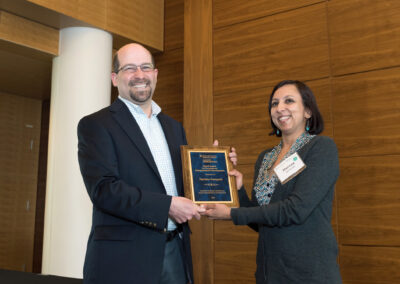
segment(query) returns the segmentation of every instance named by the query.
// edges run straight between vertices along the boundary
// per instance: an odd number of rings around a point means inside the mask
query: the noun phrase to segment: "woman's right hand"
[[[230,176],[234,176],[236,180],[236,185],[238,191],[243,185],[243,174],[237,170],[235,169],[233,170],[228,172],[228,173]]]

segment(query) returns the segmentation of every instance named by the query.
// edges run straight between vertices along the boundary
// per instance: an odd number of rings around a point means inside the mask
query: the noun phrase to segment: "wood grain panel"
[[[44,53],[55,56],[58,55],[58,50],[59,32],[55,29],[14,15],[0,10],[0,39],[9,42],[31,48]]]
[[[48,0],[26,0],[35,4],[52,10],[75,19],[79,20],[92,25],[99,28],[104,29],[106,28],[107,0],[60,0],[56,1]]]
[[[32,271],[32,263],[35,215],[36,193],[40,128],[41,102],[37,100],[6,94],[0,92],[0,131],[2,135],[0,142],[0,253],[0,268],[24,271]]]
[[[329,30],[331,46],[332,67],[332,71],[334,75],[353,73],[363,71],[400,65],[400,22],[400,1],[394,0],[377,1],[373,0],[337,0],[328,2]]]
[[[107,0],[60,0],[56,1],[46,0],[27,0],[30,2],[40,6],[45,7],[52,10],[62,14],[89,24],[102,29],[106,29]],[[63,22],[68,19],[63,18]]]
[[[8,0],[6,1],[0,1],[0,9],[10,13],[38,23],[44,24],[45,26],[52,27],[56,29],[60,29],[60,14],[53,11],[44,7],[36,5],[35,3],[29,2],[29,0]]]
[[[222,144],[234,146],[237,149],[240,163],[247,164],[254,164],[260,152],[265,149],[278,145],[279,141],[274,135],[273,137],[268,135],[271,130],[267,104],[273,87],[267,87],[265,88],[247,90],[245,95],[241,92],[236,92],[214,97],[214,122],[215,136]],[[330,79],[323,79],[314,81],[306,82],[313,91],[325,122],[325,130],[321,135],[333,136],[331,92]]]
[[[154,99],[161,107],[164,112],[182,123],[183,123],[183,70],[184,66],[183,61],[183,48],[175,49],[176,50],[166,51],[162,54],[155,55],[155,60],[158,71],[157,87],[154,95]]]
[[[275,15],[220,29],[214,31],[214,94],[218,95],[240,91],[247,96],[248,90],[271,86],[283,79],[295,78],[301,80],[310,80],[329,76],[329,61],[326,16],[326,3],[321,3],[285,13]]]
[[[344,157],[365,155],[400,154],[400,102],[398,94],[400,87],[400,68],[392,68],[335,78],[332,85],[333,99],[333,112],[335,140],[338,146],[340,156]]]
[[[263,150],[274,146],[279,143],[278,139],[267,134],[271,131],[269,120],[267,102],[270,90],[264,88],[260,89],[249,90],[245,96],[240,92],[218,96],[214,96],[214,121],[215,137],[221,144],[235,147],[237,151],[240,164],[254,165],[259,153]]]
[[[374,247],[352,246],[341,246],[340,249],[341,255],[340,260],[341,274],[343,279],[343,283],[350,284],[390,284],[399,283],[400,277],[400,247]]]
[[[220,284],[230,284],[235,283],[239,284],[248,283],[255,283],[255,279],[254,275],[256,268],[256,250],[257,246],[255,242],[248,242],[244,239],[239,242],[223,241],[215,241],[215,283]]]
[[[183,48],[184,21],[184,0],[165,0],[165,12],[164,35],[164,51],[172,50],[179,48]]]
[[[213,74],[212,55],[213,51],[211,41],[212,36],[211,7],[211,0],[201,1],[192,1],[185,1],[185,7],[184,66],[184,110],[185,108],[184,119],[185,127],[190,144],[209,145],[213,143],[213,95],[212,90],[213,83],[212,78]]]
[[[78,20],[106,30],[115,34],[118,38],[117,43],[124,44],[127,40],[139,42],[152,48],[159,51],[163,51],[164,13],[164,0],[132,0],[128,1],[124,0],[62,0],[58,1],[48,0],[28,0],[33,3]]]
[[[142,0],[129,1],[123,0],[106,0],[106,7],[107,11],[106,18],[106,30],[127,38],[149,46],[161,51],[163,50],[164,38],[163,39],[164,29],[164,0],[152,0],[154,1]]]
[[[76,11],[77,11],[80,0],[60,0],[56,1],[48,0],[25,0],[27,1],[35,4],[61,13],[69,16],[76,17]]]
[[[29,56],[30,52],[28,50],[26,54],[22,55],[11,50],[4,50],[0,48],[0,92],[10,93],[27,97],[35,98],[39,100],[50,97],[51,89],[51,78],[52,60],[50,57],[37,59],[33,56]]]
[[[212,58],[212,0],[196,1],[198,0],[186,0],[184,4],[184,124],[189,144],[196,145],[211,145],[213,141],[213,115],[212,78],[213,71]],[[194,272],[194,282],[212,284],[214,283],[214,251],[210,245],[213,241],[213,222],[203,218],[198,222],[192,222],[190,223],[193,234],[191,238],[192,244],[193,264],[196,268]]]
[[[364,245],[395,246],[400,246],[400,193],[399,189],[400,181],[400,155],[386,155],[382,156],[341,158],[341,175],[337,185],[339,234],[341,244]]]
[[[107,29],[106,22],[106,17],[109,12],[108,9],[109,8],[107,0],[79,0],[77,5],[78,13],[76,18],[83,20],[96,27],[103,29]],[[69,4],[72,1],[68,0]]]
[[[300,0],[296,1],[286,0],[255,0],[251,1],[235,0],[213,0],[213,20],[214,28],[238,23],[251,20],[286,11],[306,6],[312,4],[326,1],[324,0]]]

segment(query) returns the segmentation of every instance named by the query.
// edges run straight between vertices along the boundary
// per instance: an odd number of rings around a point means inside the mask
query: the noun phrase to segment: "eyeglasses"
[[[138,69],[139,67],[142,72],[150,72],[154,70],[154,65],[150,63],[144,63],[138,66],[134,64],[130,64],[123,66],[116,71],[115,73],[119,73],[121,71],[127,73],[135,73]]]

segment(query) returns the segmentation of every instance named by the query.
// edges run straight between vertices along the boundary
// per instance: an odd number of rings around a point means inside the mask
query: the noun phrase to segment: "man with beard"
[[[200,219],[199,212],[205,211],[190,200],[183,197],[183,188],[180,151],[180,145],[187,144],[184,130],[181,124],[161,112],[161,109],[152,99],[156,85],[158,71],[155,67],[153,58],[150,52],[139,44],[128,44],[120,49],[115,55],[111,77],[113,85],[118,88],[119,97],[112,105],[82,119],[78,126],[78,154],[81,172],[93,206],[92,226],[88,242],[84,268],[84,283],[106,284],[115,283],[165,284],[163,283],[180,284],[192,283],[192,264],[190,248],[189,231],[187,221],[193,218]]]

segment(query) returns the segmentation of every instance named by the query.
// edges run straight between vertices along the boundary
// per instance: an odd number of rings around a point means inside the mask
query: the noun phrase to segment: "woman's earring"
[[[307,133],[310,129],[309,124],[309,120],[307,120],[306,125],[305,131],[306,129]]]
[[[277,129],[276,134],[279,135],[280,133],[279,129]]]

